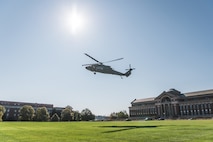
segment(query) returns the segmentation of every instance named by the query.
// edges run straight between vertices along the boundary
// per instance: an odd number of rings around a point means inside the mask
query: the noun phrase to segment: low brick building
[[[15,121],[18,120],[19,114],[19,112],[20,108],[24,106],[25,105],[29,105],[33,107],[36,112],[36,109],[39,107],[46,107],[50,115],[52,113],[53,109],[53,104],[48,104],[32,103],[21,102],[5,101],[0,101],[0,105],[4,106],[6,110],[6,111],[3,117],[3,120],[11,121]]]

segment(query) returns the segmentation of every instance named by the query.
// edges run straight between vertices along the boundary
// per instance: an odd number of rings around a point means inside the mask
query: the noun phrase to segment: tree
[[[61,120],[64,121],[69,121],[73,120],[73,116],[72,107],[68,106],[63,110],[62,111],[61,116]]]
[[[114,112],[110,114],[110,118],[113,120],[117,120],[116,119],[120,120],[128,118],[128,115],[126,111],[121,111],[119,112]]]
[[[6,110],[4,106],[0,105],[0,123],[2,120],[2,118]]]
[[[112,120],[116,120],[118,118],[117,113],[114,112],[110,114],[110,119]]]
[[[118,119],[124,119],[128,118],[128,115],[126,111],[121,111],[117,113]]]
[[[38,109],[37,107],[35,118],[36,121],[48,121],[50,117],[49,114],[49,113],[46,107],[39,107]]]
[[[95,119],[95,115],[93,114],[92,113],[87,107],[86,109],[82,110],[81,115],[81,120],[85,121],[94,120]]]
[[[60,121],[60,118],[57,113],[54,113],[52,117],[51,116],[51,121]]]
[[[78,111],[74,111],[73,115],[74,113],[73,117],[73,120],[76,121],[80,121],[81,119],[81,115]]]
[[[33,120],[34,115],[35,111],[32,106],[28,105],[24,105],[24,106],[20,108],[19,120],[24,121],[29,121]]]

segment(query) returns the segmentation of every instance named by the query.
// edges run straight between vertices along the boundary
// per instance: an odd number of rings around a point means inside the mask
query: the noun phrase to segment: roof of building
[[[211,89],[209,90],[198,91],[186,93],[183,94],[187,97],[194,96],[197,96],[207,94],[213,94],[213,89]]]
[[[134,101],[132,102],[134,103],[145,102],[154,101],[155,97],[151,97],[153,98],[147,98],[141,99],[137,99]]]
[[[44,106],[49,107],[53,107],[53,104],[47,104],[37,103],[23,102],[8,101],[4,101],[0,100],[0,104],[2,105],[17,106],[30,105],[39,107]]]
[[[183,93],[186,97],[190,97],[202,95],[213,94],[213,89],[209,89],[211,90],[196,91],[195,92]],[[131,103],[135,103],[148,102],[153,101],[159,96],[155,97],[147,98],[140,99],[136,99]],[[180,93],[180,92],[174,89],[171,89],[167,92],[164,93],[171,93],[172,91],[175,92],[173,91],[178,92]]]

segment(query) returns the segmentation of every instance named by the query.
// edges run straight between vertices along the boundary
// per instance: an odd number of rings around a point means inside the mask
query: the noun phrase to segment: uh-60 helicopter
[[[95,75],[96,73],[97,72],[107,74],[118,75],[122,77],[122,76],[126,76],[127,77],[131,75],[131,71],[135,69],[136,68],[131,68],[131,65],[129,65],[129,70],[128,68],[126,73],[122,73],[115,70],[111,68],[111,66],[104,65],[103,63],[107,63],[115,61],[121,60],[124,58],[120,58],[105,62],[101,62],[97,60],[89,55],[85,53],[85,55],[89,57],[98,63],[90,64],[85,64],[81,66],[86,66],[85,68],[90,71],[92,71]]]

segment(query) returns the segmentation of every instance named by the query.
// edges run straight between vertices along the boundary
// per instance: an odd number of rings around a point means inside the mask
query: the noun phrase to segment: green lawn
[[[0,142],[72,142],[110,142],[108,141],[115,142],[213,142],[213,120],[174,120],[172,121],[168,120],[163,121],[133,121],[115,122],[117,121],[109,122],[0,122]]]

